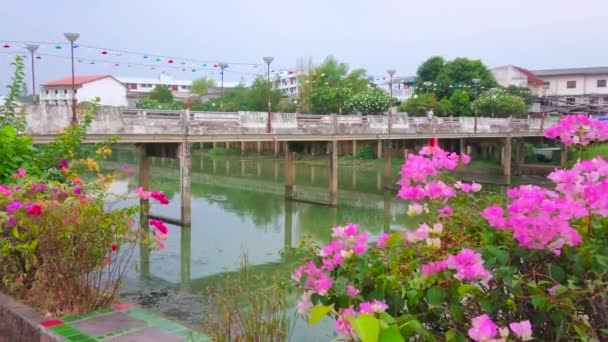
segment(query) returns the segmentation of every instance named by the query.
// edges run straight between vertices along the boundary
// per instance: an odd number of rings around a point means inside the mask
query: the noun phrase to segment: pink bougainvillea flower
[[[150,219],[149,224],[155,227],[159,231],[164,234],[166,234],[168,233],[168,229],[164,223],[163,221],[157,220],[151,220]]]
[[[487,342],[493,340],[496,335],[498,331],[498,327],[486,314],[476,317],[472,319],[472,327],[468,331],[469,337],[475,341],[480,342]]]
[[[30,204],[29,206],[28,204],[27,214],[31,216],[40,216],[42,213],[42,209],[41,205],[37,204]]]
[[[155,199],[160,203],[163,205],[165,205],[169,204],[169,200],[166,197],[162,192],[151,192],[150,195],[150,197]]]
[[[547,292],[552,295],[554,291],[555,291],[562,286],[559,284],[557,284],[547,289]]]
[[[472,159],[470,156],[464,153],[461,153],[460,156],[461,160],[463,164],[469,164]]]
[[[125,164],[126,165],[122,165],[122,169],[128,173],[130,175],[131,175],[135,173],[135,170],[131,167],[129,165]]]
[[[569,115],[562,117],[559,123],[547,129],[544,134],[547,138],[559,138],[562,143],[567,146],[578,144],[585,146],[595,141],[604,141],[608,140],[608,124],[584,115]]]
[[[116,244],[112,244],[111,249],[114,253],[115,252],[117,251],[118,247]]]
[[[513,332],[516,335],[523,341],[527,341],[532,339],[532,329],[531,324],[529,320],[524,321],[511,323],[510,322],[509,327]]]
[[[22,283],[24,282],[24,278],[22,277],[18,277],[14,279],[14,282],[17,283]]]
[[[8,205],[7,204],[6,210],[5,208],[7,214],[10,215],[11,215],[17,210],[24,208],[24,205],[19,200],[15,200]]]
[[[347,287],[346,293],[349,297],[354,299],[360,292],[360,290],[359,290],[351,284],[350,283]]]
[[[146,191],[141,187],[139,187],[135,189],[134,192],[136,194],[142,199],[147,200],[150,196],[150,192]]]
[[[359,304],[360,312],[361,314],[365,313],[369,314],[380,313],[384,312],[388,309],[388,305],[382,301],[378,300],[374,300],[370,302],[363,302]]]
[[[422,214],[423,210],[424,209],[422,205],[415,203],[416,204],[412,204],[408,205],[408,209],[407,214],[412,217]]]
[[[81,195],[82,193],[82,191],[80,187],[75,187],[77,188],[74,188],[72,192],[73,192],[74,195]]]
[[[447,263],[447,268],[456,270],[456,277],[462,280],[486,280],[491,277],[491,273],[484,268],[481,254],[477,253],[470,249],[465,248],[458,254],[449,256],[446,261]]]
[[[421,267],[423,276],[428,276],[432,274],[439,273],[445,271],[447,268],[447,262],[445,261],[440,261],[438,262],[432,262],[425,264],[424,263]]]
[[[387,245],[387,241],[390,236],[390,234],[386,233],[382,233],[378,238],[376,243],[376,247],[379,248],[385,248]]]
[[[26,174],[26,170],[22,168],[18,168],[17,173],[13,174],[12,177],[15,178],[23,178]]]
[[[438,215],[441,217],[448,217],[452,215],[453,214],[453,210],[452,209],[449,205],[445,205],[445,206],[437,210]]]
[[[296,306],[298,314],[303,314],[307,313],[312,306],[313,306],[311,300],[311,293],[309,292],[305,292],[300,298],[297,302],[297,306]]]

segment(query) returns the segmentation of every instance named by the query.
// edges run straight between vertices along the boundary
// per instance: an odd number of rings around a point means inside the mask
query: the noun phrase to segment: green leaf
[[[461,321],[464,317],[464,312],[462,306],[458,303],[452,303],[449,309],[453,319],[457,321]]]
[[[331,307],[329,306],[318,305],[314,307],[313,308],[309,320],[309,325],[312,326],[315,324],[324,317],[331,311]]]
[[[392,326],[387,329],[380,331],[379,339],[377,340],[380,342],[404,342],[404,340],[399,331],[395,326]]]
[[[553,264],[549,267],[550,273],[554,279],[561,283],[565,282],[566,278],[566,276],[565,272],[561,266]]]
[[[428,301],[430,305],[436,306],[440,305],[445,297],[445,293],[441,288],[437,287],[432,287],[427,291],[427,295],[426,296]]]
[[[460,296],[463,296],[468,293],[477,294],[481,294],[481,290],[477,286],[470,284],[463,284],[459,286],[458,291],[458,292]]]
[[[507,264],[509,259],[509,255],[507,251],[501,249],[495,246],[486,246],[487,250],[495,257],[497,262],[502,265],[506,265]]]
[[[369,314],[362,314],[362,315],[351,321],[351,323],[354,322],[353,327],[362,342],[377,342],[379,337],[379,325],[377,319],[373,316]]]
[[[446,342],[468,342],[466,341],[468,340],[456,331],[451,329],[446,332]]]
[[[402,246],[404,243],[404,239],[403,232],[395,232],[388,238],[386,242],[387,246],[391,247],[395,247]]]

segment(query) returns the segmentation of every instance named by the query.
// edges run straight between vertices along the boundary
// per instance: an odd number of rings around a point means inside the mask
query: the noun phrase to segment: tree
[[[399,107],[400,111],[404,111],[411,115],[415,116],[426,115],[426,113],[434,107],[437,101],[435,95],[430,93],[426,94],[415,95],[411,97],[406,101]]]
[[[521,97],[510,95],[503,91],[498,91],[496,92],[487,92],[485,93],[472,103],[472,108],[475,109],[478,115],[483,116],[501,117],[518,116],[525,115],[528,111],[528,107]]]
[[[460,90],[456,90],[452,95],[449,100],[451,105],[452,111],[455,116],[466,116],[470,115],[471,111],[471,103],[469,95],[466,91]]]
[[[366,91],[354,95],[347,101],[345,105],[348,111],[354,113],[360,113],[364,115],[378,115],[386,113],[391,103],[392,99],[384,90],[376,88],[370,88]]]
[[[437,103],[436,101],[434,114],[438,116],[449,116],[453,114],[453,111],[452,106],[450,101],[446,96],[439,101]]]
[[[433,56],[428,59],[422,64],[418,67],[417,74],[417,81],[420,82],[430,81],[431,82],[435,82],[440,72],[444,66],[445,62],[444,58],[440,56]]]
[[[215,81],[207,77],[203,77],[196,79],[192,82],[191,91],[196,94],[202,96],[207,95],[210,88],[211,88],[215,86]]]
[[[172,92],[168,88],[161,86],[156,86],[151,92],[150,90],[149,97],[150,99],[158,101],[160,103],[169,103],[173,101],[173,96]]]
[[[352,95],[366,91],[369,87],[369,83],[364,69],[356,69],[349,72],[349,64],[338,62],[334,57],[330,56],[325,59],[323,64],[313,69],[304,80],[306,85],[303,93],[301,101],[307,105],[310,112],[315,113],[322,114],[346,112],[345,105]]]
[[[266,79],[262,77],[258,77],[249,89],[246,95],[247,99],[247,110],[254,111],[268,111],[268,98],[270,98],[271,106],[271,110],[277,111],[275,110],[278,109],[278,103],[280,102],[282,95],[279,90],[270,90],[270,96],[268,96],[269,89],[271,89],[270,85]]]

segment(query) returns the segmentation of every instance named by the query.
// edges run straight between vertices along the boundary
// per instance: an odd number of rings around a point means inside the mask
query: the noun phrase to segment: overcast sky
[[[0,45],[8,41],[37,41],[64,42],[63,32],[72,31],[81,33],[80,44],[201,60],[259,63],[264,55],[275,56],[275,68],[294,68],[298,58],[311,58],[317,63],[330,54],[354,67],[366,68],[370,74],[381,75],[389,68],[397,69],[397,75],[405,76],[414,74],[418,65],[429,56],[440,55],[449,59],[462,56],[481,60],[490,67],[512,64],[531,69],[571,67],[608,66],[608,0],[387,0],[145,0],[3,0],[1,8]],[[124,65],[76,63],[77,74],[105,74],[153,77],[163,68],[159,68],[135,67],[128,69]],[[44,81],[67,76],[71,73],[69,63],[63,59],[44,57],[37,62],[37,80]],[[12,71],[6,53],[19,51],[17,43],[0,49],[0,94],[6,93],[5,87]],[[232,81],[242,77],[236,71],[260,72],[250,67],[231,66],[233,73],[225,75]],[[104,58],[99,51],[82,49],[76,54],[88,58]],[[175,69],[172,73],[177,78],[192,78],[201,75],[200,71],[193,73]],[[41,47],[41,53],[68,54],[68,49],[56,50],[50,45]],[[131,56],[129,60],[136,64],[141,56]],[[30,67],[27,59],[28,84]]]

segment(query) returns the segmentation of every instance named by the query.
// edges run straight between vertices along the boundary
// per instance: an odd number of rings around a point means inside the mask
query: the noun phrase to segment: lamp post
[[[273,57],[267,56],[262,58],[267,65],[267,80],[268,86],[267,97],[268,103],[267,128],[267,133],[270,133],[272,129],[271,118],[271,103],[270,96],[271,92],[270,73],[270,65],[274,59]]]
[[[36,103],[36,97],[35,72],[34,53],[38,50],[39,46],[40,45],[34,44],[26,44],[25,47],[30,53],[31,58],[32,78],[32,88],[33,102]]]
[[[424,83],[422,84],[426,86],[427,94],[429,91],[429,89],[432,84],[433,83],[429,81],[425,81],[426,82],[422,82]]]
[[[74,42],[79,38],[80,34],[76,33],[64,33],[64,37],[70,42],[71,54],[71,68],[72,86],[72,90],[71,94],[72,98],[72,124],[77,124],[76,109],[75,83],[74,62]]]
[[[390,77],[389,84],[389,89],[391,100],[391,104],[389,105],[388,118],[388,133],[391,134],[392,122],[392,110],[391,105],[392,107],[393,91],[392,87],[393,83],[393,77],[397,70],[393,69],[388,69],[387,72],[388,73]]]
[[[221,96],[220,111],[224,112],[224,87],[223,83],[224,79],[224,71],[227,66],[227,64],[225,63],[218,63],[218,67],[219,66],[221,70],[220,75],[221,73]]]
[[[475,90],[476,98],[478,97],[478,85],[481,80],[482,79],[476,78],[475,78],[471,80],[473,82],[475,86]],[[477,131],[477,118],[478,114],[477,110],[477,106],[475,106],[475,114],[474,129],[474,133],[478,132]]]

